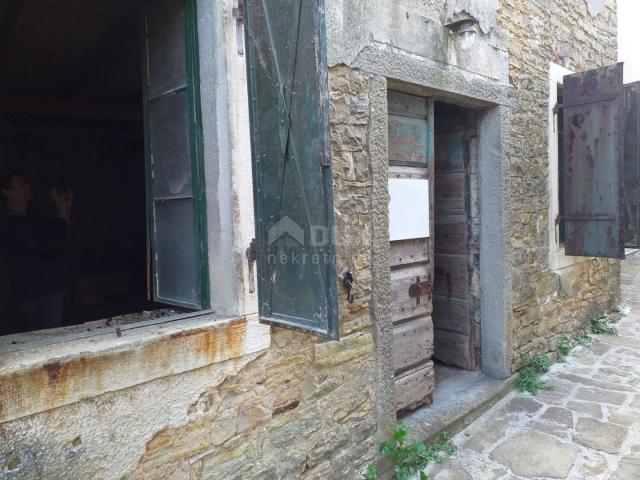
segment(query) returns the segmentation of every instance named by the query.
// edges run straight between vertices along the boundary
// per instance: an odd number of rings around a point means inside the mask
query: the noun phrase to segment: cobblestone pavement
[[[554,390],[541,392],[534,396],[527,393],[512,392],[453,439],[459,451],[442,464],[433,466],[427,470],[431,480],[486,479],[549,479],[640,480],[640,255],[636,254],[625,261],[623,269],[623,301],[630,309],[618,324],[619,335],[615,336],[597,335],[591,347],[577,347],[569,357],[567,363],[554,365],[549,373],[541,378],[555,386]]]

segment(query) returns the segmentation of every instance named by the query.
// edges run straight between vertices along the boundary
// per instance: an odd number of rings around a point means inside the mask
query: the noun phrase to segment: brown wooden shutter
[[[625,162],[624,171],[626,227],[625,238],[626,245],[632,247],[640,247],[640,81],[625,85],[625,143],[624,154]]]
[[[564,77],[563,117],[564,121],[564,170],[563,181],[564,193],[565,255],[617,258],[624,259],[623,133],[624,129],[623,93],[623,63],[608,66]]]

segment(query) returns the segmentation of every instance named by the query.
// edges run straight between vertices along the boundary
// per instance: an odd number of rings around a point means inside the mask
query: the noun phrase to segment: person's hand
[[[51,190],[51,197],[55,207],[57,216],[69,224],[71,210],[71,206],[73,202],[73,195],[71,191],[67,188],[53,187]]]

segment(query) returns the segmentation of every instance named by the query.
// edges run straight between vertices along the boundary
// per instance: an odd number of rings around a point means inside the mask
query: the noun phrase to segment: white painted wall
[[[208,247],[212,310],[219,315],[229,316],[253,314],[257,312],[257,294],[249,292],[249,270],[245,253],[254,234],[253,194],[246,75],[242,28],[233,15],[233,10],[237,5],[237,0],[225,0],[218,2],[198,0],[198,16],[200,67],[207,210]]]
[[[618,0],[618,60],[625,62],[624,73],[624,84],[636,81],[640,81],[640,46],[638,23],[640,19],[640,0]]]

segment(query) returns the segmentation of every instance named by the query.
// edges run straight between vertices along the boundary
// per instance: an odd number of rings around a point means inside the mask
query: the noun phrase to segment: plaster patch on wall
[[[461,13],[465,12],[478,20],[480,28],[484,34],[488,34],[492,28],[495,28],[497,23],[497,11],[499,7],[499,0],[447,0],[447,13],[446,17],[448,21],[452,20]]]
[[[585,0],[589,14],[594,17],[601,13],[604,8],[604,0]]]

